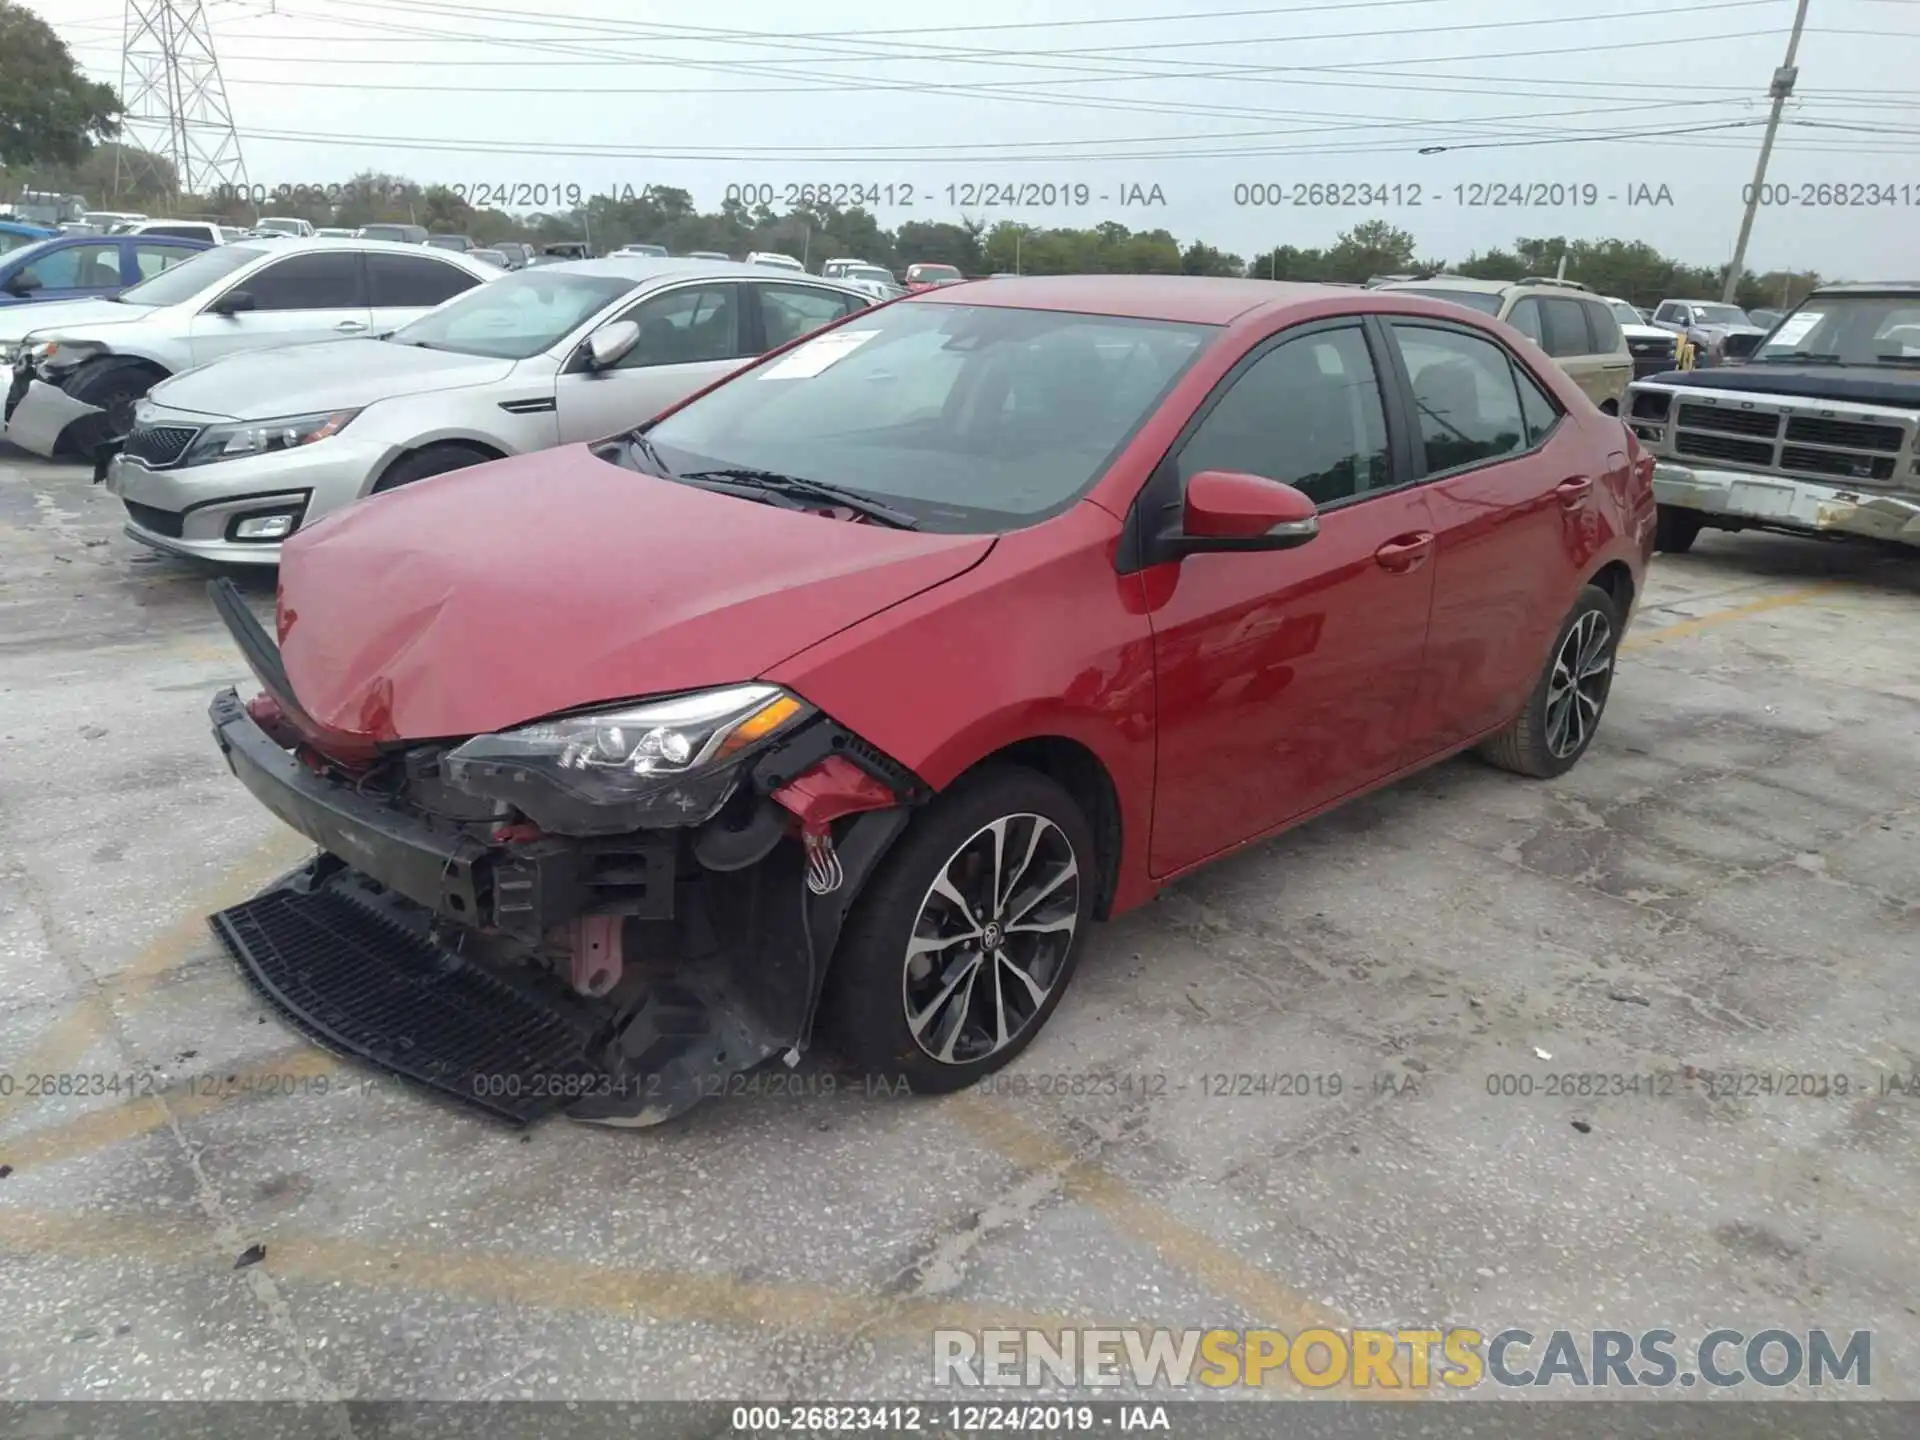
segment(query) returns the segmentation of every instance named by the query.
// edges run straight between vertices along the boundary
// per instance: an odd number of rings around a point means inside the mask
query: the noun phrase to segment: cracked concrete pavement
[[[1206,871],[1095,935],[1071,994],[1043,1037],[994,1086],[937,1103],[871,1095],[810,1069],[802,1093],[713,1101],[664,1129],[627,1134],[552,1122],[523,1137],[310,1050],[258,1007],[206,934],[203,917],[299,858],[302,848],[228,777],[205,732],[206,698],[244,672],[202,598],[202,575],[123,540],[112,503],[76,468],[0,459],[0,1074],[0,1390],[14,1398],[882,1398],[929,1392],[932,1329],[1012,1324],[1523,1326],[1529,1329],[1873,1329],[1875,1394],[1920,1399],[1919,1095],[1879,1095],[1880,1077],[1920,1072],[1920,560],[1778,537],[1705,535],[1692,555],[1659,559],[1597,746],[1570,776],[1540,785],[1457,760]],[[27,1094],[29,1075],[144,1076],[140,1095]],[[1785,1095],[1760,1076],[1847,1076],[1849,1094]]]

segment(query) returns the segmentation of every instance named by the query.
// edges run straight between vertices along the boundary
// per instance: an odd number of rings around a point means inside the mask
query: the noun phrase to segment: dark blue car
[[[211,246],[204,241],[154,235],[59,235],[0,254],[0,307],[34,302],[111,296]]]

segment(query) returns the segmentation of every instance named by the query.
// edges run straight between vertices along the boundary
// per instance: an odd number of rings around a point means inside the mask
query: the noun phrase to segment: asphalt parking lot
[[[303,858],[304,850],[228,776],[206,732],[209,694],[245,673],[203,600],[204,575],[136,548],[84,471],[0,454],[0,1074],[0,1392],[14,1398],[880,1398],[929,1393],[931,1330],[1006,1325],[1618,1327],[1873,1329],[1875,1395],[1920,1399],[1920,1094],[1877,1094],[1877,1078],[1920,1072],[1920,561],[1781,537],[1705,535],[1690,556],[1658,559],[1596,749],[1565,779],[1542,785],[1459,760],[1220,865],[1098,933],[1062,1010],[996,1089],[938,1101],[838,1092],[730,1097],[654,1131],[498,1127],[310,1049],[263,1011],[210,938],[204,918]],[[1680,1075],[1637,1095],[1549,1095],[1550,1075]],[[28,1093],[45,1075],[141,1077],[139,1095]],[[1848,1076],[1849,1094],[1764,1094],[1746,1075]],[[1309,1076],[1305,1095],[1228,1081],[1219,1075]]]

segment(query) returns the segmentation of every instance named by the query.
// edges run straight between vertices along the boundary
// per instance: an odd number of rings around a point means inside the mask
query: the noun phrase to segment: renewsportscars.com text
[[[1417,1390],[1440,1386],[1459,1391],[1482,1386],[1640,1389],[1793,1385],[1871,1387],[1872,1333],[1865,1331],[1715,1329],[1693,1342],[1668,1329],[1534,1332],[1513,1327],[1493,1333],[1456,1327],[1416,1329],[1215,1330],[1113,1329],[935,1331],[933,1337],[934,1383],[960,1388],[1131,1385],[1138,1388],[1257,1387],[1290,1381],[1312,1389]]]

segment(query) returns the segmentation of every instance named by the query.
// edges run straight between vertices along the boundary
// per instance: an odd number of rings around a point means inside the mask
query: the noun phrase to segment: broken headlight
[[[545,829],[566,834],[616,833],[639,828],[690,826],[708,821],[730,797],[743,759],[778,734],[785,733],[812,713],[807,704],[774,685],[741,685],[544,721],[466,741],[447,755],[444,769],[451,784],[477,797],[508,802]]]
[[[215,425],[200,433],[179,463],[189,466],[287,450],[318,442],[338,433],[358,415],[358,409],[265,420]]]

